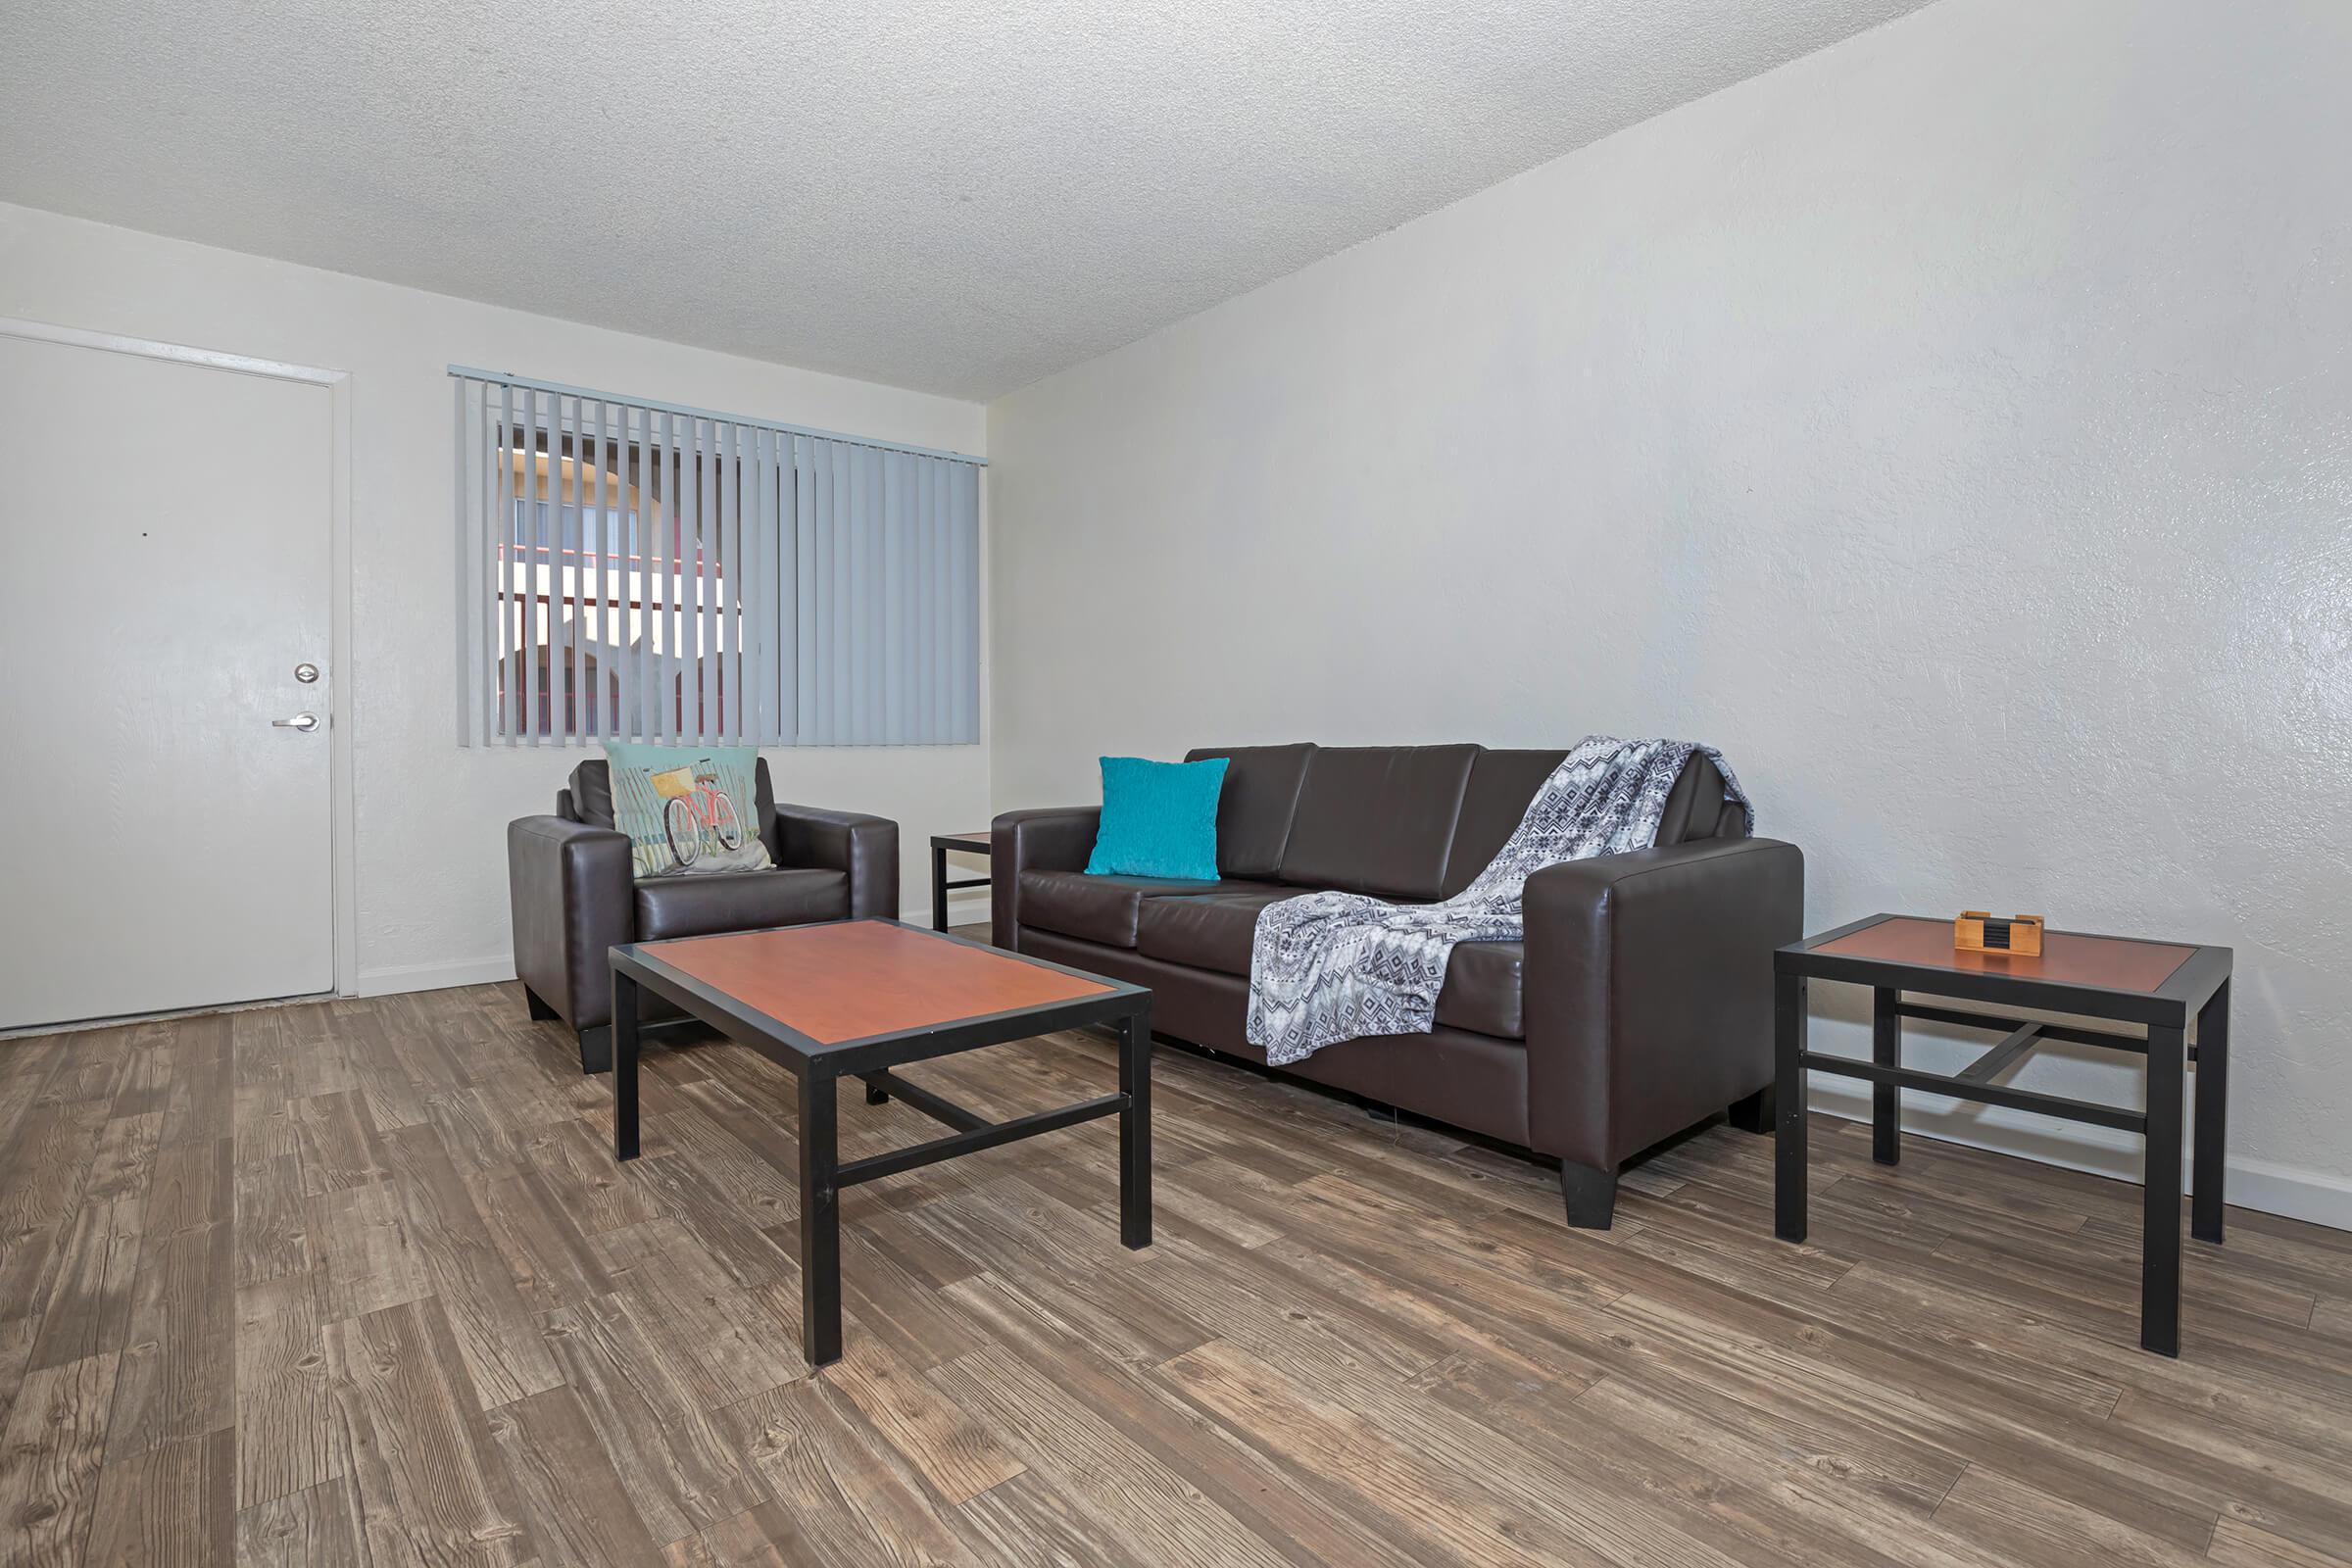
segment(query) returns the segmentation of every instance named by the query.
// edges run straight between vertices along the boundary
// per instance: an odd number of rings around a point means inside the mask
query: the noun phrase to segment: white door
[[[326,387],[86,347],[0,337],[0,833],[6,840],[0,907],[0,1028],[328,991],[332,986],[332,894],[328,719],[330,396]],[[277,725],[308,712],[316,729]],[[304,663],[319,670],[313,684],[296,679]]]

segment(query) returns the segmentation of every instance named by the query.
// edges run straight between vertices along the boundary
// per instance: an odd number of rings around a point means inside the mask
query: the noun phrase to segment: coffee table
[[[2231,949],[2049,930],[2040,956],[1955,951],[1951,920],[1878,913],[1776,952],[1776,1234],[1802,1243],[1807,1233],[1807,1086],[1809,1071],[1825,1071],[1873,1083],[1874,1158],[1885,1165],[1898,1162],[1898,1091],[1908,1088],[2141,1134],[2145,1141],[2141,1345],[2153,1352],[2178,1355],[2181,1251],[2180,1175],[2185,1065],[2196,1063],[2191,1230],[2200,1241],[2222,1242]],[[2145,1111],[2009,1087],[1991,1080],[2044,1041],[2068,1042],[2145,1055],[2148,1066]],[[1873,1055],[1869,1063],[1806,1049],[1808,982],[1816,978],[1874,988]],[[1901,1023],[1906,1018],[1999,1031],[2004,1038],[1954,1075],[1932,1073],[1901,1064]],[[2144,1025],[2145,1036],[2004,1017],[1905,1000],[1905,992]],[[2185,1041],[2192,1015],[2199,1036],[2193,1049]]]
[[[1120,1227],[1123,1246],[1138,1250],[1152,1243],[1149,990],[894,920],[865,919],[619,946],[609,950],[613,982],[612,1036],[616,1158],[628,1161],[640,1153],[638,1016],[640,988],[649,990],[795,1073],[798,1084],[804,1353],[812,1366],[839,1360],[841,1342],[839,1190],[1115,1113],[1120,1119]],[[1057,1030],[1115,1022],[1120,1039],[1117,1093],[996,1123],[892,1073],[894,1067]],[[839,1079],[861,1079],[869,1104],[895,1098],[956,1130],[948,1136],[844,1164],[837,1153]]]

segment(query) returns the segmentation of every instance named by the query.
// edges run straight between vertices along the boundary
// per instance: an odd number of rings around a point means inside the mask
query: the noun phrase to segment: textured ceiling
[[[1018,387],[1632,123],[1915,8],[1920,0],[1511,0],[1498,3],[999,0],[819,7],[763,0],[16,0],[0,10],[0,199],[536,312],[915,388],[984,399]]]

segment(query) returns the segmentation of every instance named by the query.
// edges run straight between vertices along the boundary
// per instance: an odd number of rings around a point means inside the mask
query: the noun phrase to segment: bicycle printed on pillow
[[[649,779],[657,795],[664,800],[664,826],[671,851],[678,867],[690,867],[703,858],[712,839],[726,853],[741,849],[746,841],[740,819],[729,794],[717,787],[715,764],[707,757],[694,764],[653,773]]]

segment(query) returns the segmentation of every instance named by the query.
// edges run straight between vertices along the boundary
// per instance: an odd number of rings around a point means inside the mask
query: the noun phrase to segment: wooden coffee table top
[[[641,960],[656,963],[763,1013],[818,1046],[935,1028],[971,1019],[1125,991],[1129,988],[931,931],[885,920],[859,920],[638,944],[631,951]]]

